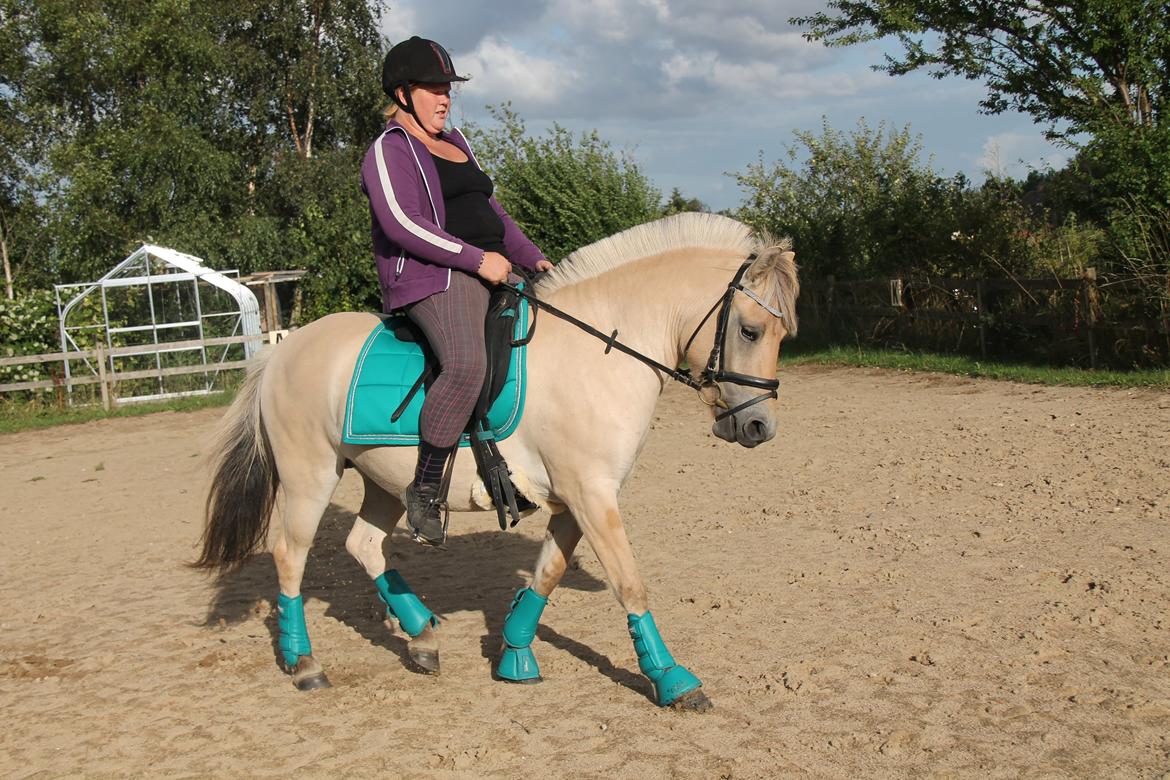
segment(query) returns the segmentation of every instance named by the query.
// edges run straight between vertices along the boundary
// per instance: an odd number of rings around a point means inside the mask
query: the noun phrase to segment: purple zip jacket
[[[445,207],[436,167],[429,151],[421,141],[413,137],[396,121],[390,119],[384,132],[367,151],[362,166],[362,190],[369,199],[372,222],[371,231],[374,255],[378,270],[385,313],[418,301],[449,287],[451,269],[457,269],[475,277],[485,252],[445,232]],[[531,270],[545,257],[505,212],[492,196],[488,201],[505,225],[504,242],[509,262]],[[465,152],[474,164],[478,163],[461,131],[453,129],[439,136]]]

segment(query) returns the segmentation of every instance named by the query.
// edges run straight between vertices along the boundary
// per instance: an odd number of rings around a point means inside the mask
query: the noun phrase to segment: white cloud
[[[944,173],[962,171],[977,179],[981,168],[998,166],[1010,175],[1025,175],[1026,165],[1063,164],[1068,155],[1051,147],[1020,115],[981,116],[976,107],[984,89],[977,83],[915,75],[893,78],[870,69],[893,44],[874,43],[837,50],[806,41],[788,18],[811,15],[824,8],[823,0],[562,0],[510,0],[506,3],[468,3],[464,0],[399,0],[385,16],[384,31],[395,42],[413,33],[438,40],[450,50],[457,69],[474,77],[460,89],[456,110],[460,120],[489,121],[482,106],[510,101],[533,133],[557,122],[575,131],[597,128],[616,148],[629,150],[665,192],[675,185],[719,208],[734,205],[734,188],[722,172],[745,169],[761,149],[767,159],[777,159],[793,141],[792,130],[819,132],[823,116],[835,128],[851,128],[863,116],[872,127],[882,122],[923,134],[924,150]]]
[[[577,79],[575,71],[551,59],[529,55],[494,36],[483,40],[473,53],[459,57],[457,69],[472,79],[460,87],[460,96],[464,99],[475,99],[490,103],[512,100],[530,105],[550,104],[565,90],[570,90]]]
[[[612,43],[623,43],[654,37],[655,28],[667,18],[670,12],[668,0],[550,0],[545,18],[572,31],[575,36]]]
[[[721,98],[733,98],[735,103],[743,106],[745,98],[753,109],[761,107],[753,100],[805,100],[856,95],[873,80],[868,73],[855,74],[840,73],[813,74],[802,72],[790,72],[778,63],[758,60],[745,63],[723,61],[711,51],[697,56],[677,54],[661,64],[667,89],[681,95],[692,95],[697,84],[701,86],[705,94],[717,101]]]

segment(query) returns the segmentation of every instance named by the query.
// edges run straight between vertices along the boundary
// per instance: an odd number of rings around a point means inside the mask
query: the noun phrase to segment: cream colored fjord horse
[[[388,609],[411,637],[408,655],[420,671],[438,673],[437,621],[397,571],[387,569],[391,531],[405,513],[399,497],[413,477],[416,448],[341,445],[345,399],[360,347],[379,319],[374,314],[332,314],[294,332],[253,368],[225,419],[215,458],[199,567],[226,572],[263,547],[278,488],[284,488],[280,532],[273,551],[279,582],[279,643],[284,663],[301,690],[329,685],[309,643],[300,590],[307,557],[321,518],[349,460],[364,478],[365,496],[345,546],[371,577]],[[517,593],[503,628],[503,648],[495,674],[506,681],[533,682],[541,679],[530,647],[541,613],[582,535],[590,542],[626,615],[640,669],[653,683],[657,704],[699,709],[710,707],[697,678],[673,659],[655,625],[619,510],[618,495],[645,441],[666,375],[628,355],[606,350],[596,338],[545,313],[529,346],[526,407],[519,428],[499,445],[522,493],[551,514],[530,587]],[[720,215],[680,214],[636,227],[576,251],[535,286],[537,297],[607,333],[617,330],[619,341],[666,366],[707,366],[721,323],[722,381],[710,382],[699,395],[712,404],[713,432],[721,439],[751,448],[774,437],[777,428],[775,391],[761,395],[760,386],[774,388],[780,342],[796,330],[797,272],[788,243],[758,238],[743,224]],[[485,509],[491,504],[469,456],[457,459],[448,497],[452,511]],[[725,377],[756,378],[754,387]]]

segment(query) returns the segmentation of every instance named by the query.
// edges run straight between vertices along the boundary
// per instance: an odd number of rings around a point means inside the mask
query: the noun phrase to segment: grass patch
[[[232,390],[213,394],[123,405],[107,412],[98,405],[60,408],[36,402],[20,403],[0,403],[0,434],[39,429],[65,424],[82,423],[100,419],[134,417],[161,412],[191,412],[209,408],[227,406],[234,398],[236,391]]]
[[[1089,370],[982,361],[959,356],[852,347],[830,347],[805,350],[786,350],[782,359],[782,366],[803,365],[826,365],[883,368],[906,371],[932,372],[1045,385],[1090,386],[1104,386],[1128,388],[1152,388],[1170,390],[1170,369],[1151,369],[1128,371]]]

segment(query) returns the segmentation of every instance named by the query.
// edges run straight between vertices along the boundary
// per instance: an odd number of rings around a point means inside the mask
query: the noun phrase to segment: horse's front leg
[[[408,653],[412,669],[428,674],[440,674],[438,634],[438,619],[413,592],[397,570],[388,568],[389,548],[392,530],[404,514],[404,508],[399,500],[363,475],[365,483],[365,495],[355,523],[346,541],[346,548],[362,566],[373,581],[379,596],[386,607],[388,617],[397,619],[402,630],[409,636]]]
[[[550,595],[562,578],[572,554],[583,533],[570,513],[562,512],[552,516],[549,521],[541,552],[538,558],[532,585],[517,592],[504,624],[502,653],[496,668],[496,676],[510,682],[535,683],[541,680],[539,668],[530,646],[535,635],[539,619]]]
[[[703,710],[710,709],[711,703],[700,690],[701,681],[683,666],[675,662],[662,639],[649,610],[647,597],[618,508],[615,487],[611,488],[604,481],[581,486],[572,496],[567,497],[570,510],[581,531],[594,549],[621,604],[627,613],[627,623],[641,670],[653,683],[655,699],[660,706],[672,705],[681,708]],[[558,581],[564,565],[550,549],[546,540],[545,551],[549,553],[550,571]],[[544,568],[538,567],[538,582]],[[567,563],[567,554],[561,557]]]

